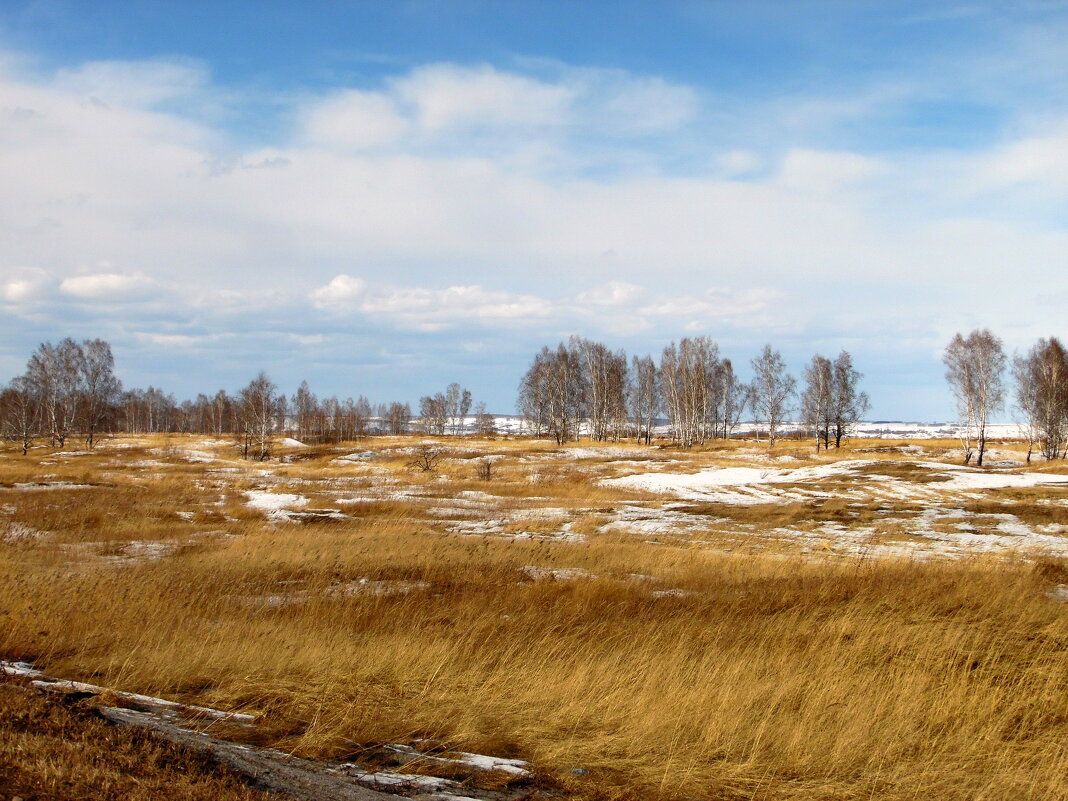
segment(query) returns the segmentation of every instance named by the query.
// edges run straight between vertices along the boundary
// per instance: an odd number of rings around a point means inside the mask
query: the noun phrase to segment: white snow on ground
[[[412,774],[405,774],[385,771],[371,772],[365,772],[357,764],[349,763],[339,767],[348,769],[349,774],[358,781],[373,787],[397,787],[436,791],[446,788],[454,788],[459,786],[457,782],[442,778]]]
[[[840,554],[882,555],[923,558],[934,555],[959,556],[971,553],[1017,552],[1068,556],[1068,539],[1063,526],[1053,524],[1030,526],[1011,513],[998,514],[967,512],[962,505],[989,492],[1008,488],[1068,485],[1068,475],[1010,472],[934,462],[887,462],[884,469],[905,465],[927,471],[937,480],[926,482],[879,473],[878,461],[854,460],[789,470],[742,467],[705,470],[690,474],[642,473],[601,482],[607,485],[646,490],[686,500],[739,505],[762,503],[787,503],[833,497],[853,502],[858,506],[901,500],[926,506],[922,512],[899,518],[884,517],[880,522],[893,528],[828,523],[813,531],[785,528],[769,530],[749,524],[691,514],[672,505],[625,505],[613,521],[602,526],[601,531],[628,531],[638,535],[675,534],[694,538],[705,530],[758,542],[762,539],[798,543]],[[840,485],[830,492],[820,480],[837,477]],[[1047,498],[1047,504],[1063,503],[1058,498]],[[848,486],[841,487],[841,479],[848,479]],[[894,529],[904,535],[895,539]]]
[[[851,460],[789,470],[742,467],[719,468],[706,470],[691,474],[663,473],[643,473],[602,481],[606,485],[669,494],[685,499],[750,504],[769,502],[773,497],[759,491],[743,494],[735,491],[719,492],[721,488],[757,485],[808,482],[851,472],[859,467],[871,464],[871,460]],[[791,500],[795,499],[789,492],[779,496]]]
[[[482,770],[496,770],[520,776],[526,776],[530,773],[527,769],[528,763],[522,760],[501,758],[464,752],[457,752],[455,761]]]
[[[153,707],[179,711],[186,711],[219,720],[226,720],[241,723],[253,723],[257,716],[180,703],[162,698],[127,692],[81,682],[48,677],[31,665],[23,662],[12,662],[0,661],[0,673],[33,679],[32,684],[42,689],[88,693],[95,695],[109,693],[135,705]]]
[[[299,507],[308,504],[308,499],[300,495],[284,493],[274,493],[263,490],[249,490],[244,493],[249,499],[247,503],[248,506],[266,511],[275,511],[290,507]]]
[[[288,438],[288,437],[281,440],[280,444],[285,447],[306,447],[306,445],[302,442],[293,438]]]
[[[494,771],[500,771],[519,776],[530,776],[529,763],[518,759],[509,759],[465,752],[451,752],[447,755],[431,754],[420,751],[408,745],[394,744],[385,747],[389,750],[421,760],[470,766],[479,770]]]
[[[606,485],[673,495],[683,499],[742,504],[789,502],[804,497],[791,492],[753,489],[758,486],[781,484],[804,484],[835,476],[850,475],[860,468],[879,463],[872,460],[848,460],[820,465],[793,469],[768,469],[745,467],[715,468],[689,474],[663,473],[641,473],[602,481]],[[949,475],[948,480],[927,485],[873,473],[855,476],[858,486],[874,483],[879,494],[910,498],[940,495],[947,492],[1068,484],[1068,475],[1059,474],[998,472],[934,462],[902,462],[889,464],[910,465]],[[805,490],[807,497],[819,494],[817,490]]]
[[[340,463],[365,462],[373,459],[377,456],[374,451],[364,451],[345,454],[334,458],[331,463]]]
[[[89,484],[84,484],[62,481],[54,482],[38,482],[16,483],[8,487],[0,486],[0,490],[8,489],[13,490],[34,491],[57,490],[80,489],[87,489],[93,486]]]
[[[1046,485],[1068,484],[1068,475],[1035,473],[987,473],[976,470],[967,472],[958,469],[950,481],[938,484],[939,489],[952,490],[974,490],[1031,487]]]

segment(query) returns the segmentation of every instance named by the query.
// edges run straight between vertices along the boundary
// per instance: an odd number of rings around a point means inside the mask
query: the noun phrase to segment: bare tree
[[[14,379],[0,396],[0,419],[4,438],[18,443],[21,449],[22,455],[26,455],[40,431],[41,413],[41,404],[33,384],[25,375]]]
[[[1039,339],[1024,357],[1016,356],[1013,366],[1016,388],[1016,404],[1025,417],[1029,438],[1028,462],[1030,461],[1033,442],[1039,442],[1046,460],[1059,458],[1068,446],[1068,354],[1057,338]]]
[[[825,449],[829,448],[834,390],[834,371],[831,361],[817,353],[804,371],[805,388],[801,396],[801,422],[815,436],[816,450],[818,454],[822,442]]]
[[[586,392],[578,354],[561,343],[555,350],[545,347],[536,357],[521,381],[518,405],[536,432],[548,430],[560,444],[577,438],[585,411]]]
[[[835,440],[836,449],[841,447],[842,439],[852,434],[856,426],[870,407],[869,397],[865,392],[859,391],[859,383],[863,376],[854,368],[851,355],[843,349],[833,363],[833,385],[830,412],[830,430]]]
[[[438,392],[435,396],[425,396],[420,399],[420,421],[425,434],[444,434],[449,418],[447,397],[443,394]]]
[[[487,437],[496,433],[496,422],[494,416],[487,412],[486,404],[480,401],[475,407],[474,414],[474,424],[476,433],[480,436]]]
[[[297,438],[302,441],[306,441],[310,433],[310,427],[318,405],[318,401],[315,395],[311,392],[308,382],[303,380],[291,400],[291,407],[295,420]]]
[[[388,431],[393,435],[400,435],[408,432],[412,414],[409,404],[395,401],[388,406],[386,414],[386,420]]]
[[[121,383],[114,374],[114,358],[109,343],[101,339],[85,340],[81,345],[82,355],[78,361],[81,371],[80,389],[82,416],[86,445],[91,449],[94,445],[99,429],[110,413],[121,392]]]
[[[753,388],[753,405],[758,418],[768,426],[769,448],[773,447],[777,439],[778,431],[790,409],[789,403],[795,392],[796,380],[786,372],[786,366],[779,352],[766,345],[760,355],[750,362],[754,371]]]
[[[977,447],[977,465],[982,466],[987,440],[987,431],[990,415],[1002,407],[1004,399],[1003,373],[1007,362],[1000,339],[987,329],[971,331],[967,338],[958,333],[947,346],[942,358],[947,368],[946,377],[956,400],[961,428],[961,441],[965,456],[965,464],[969,463]]]
[[[721,400],[719,408],[719,416],[717,422],[717,437],[730,438],[746,409],[752,403],[752,387],[747,383],[739,381],[735,373],[730,359],[723,359],[717,367],[715,378]]]
[[[444,394],[444,404],[443,415],[445,419],[445,426],[454,433],[458,433],[457,429],[460,413],[461,395],[462,389],[459,383],[453,382],[448,385]]]
[[[73,427],[76,418],[79,383],[82,371],[81,366],[84,355],[82,350],[74,340],[66,338],[57,345],[43,343],[31,357],[27,366],[27,377],[41,402],[43,422],[47,429],[53,446],[63,447]]]
[[[662,403],[671,423],[673,440],[683,447],[689,447],[704,440],[717,429],[714,423],[719,413],[715,377],[719,362],[717,344],[708,337],[683,338],[677,345],[672,341],[662,352],[659,372]]]
[[[623,351],[613,352],[604,344],[573,336],[569,343],[569,349],[583,371],[582,386],[585,392],[585,405],[589,418],[591,439],[603,441],[612,435],[618,436],[627,419],[625,397],[627,374],[627,361]]]
[[[240,401],[242,417],[244,442],[244,457],[249,458],[250,453],[254,453],[257,459],[264,460],[269,457],[276,410],[277,388],[262,370],[240,393]]]
[[[651,356],[639,357],[635,356],[632,361],[628,391],[631,415],[634,421],[638,440],[650,444],[657,411],[660,405],[657,367]]]
[[[353,409],[353,419],[354,433],[356,437],[364,437],[368,434],[372,412],[372,407],[370,401],[364,396],[360,394],[355,403]]]

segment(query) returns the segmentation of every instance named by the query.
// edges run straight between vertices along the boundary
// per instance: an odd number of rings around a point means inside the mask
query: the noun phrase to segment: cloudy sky
[[[951,416],[939,354],[953,332],[988,325],[1013,349],[1068,330],[1068,4],[1061,2],[553,2],[549,0],[422,2],[218,2],[3,0],[0,11],[0,381],[18,374],[38,342],[69,336],[109,339],[127,385],[159,385],[179,396],[242,386],[262,367],[290,392],[303,377],[320,393],[412,400],[458,379],[499,413],[512,411],[516,384],[535,349],[576,332],[634,353],[653,352],[682,336],[709,335],[741,366],[768,341],[798,370],[811,355],[849,349],[865,375],[875,418],[936,420]]]

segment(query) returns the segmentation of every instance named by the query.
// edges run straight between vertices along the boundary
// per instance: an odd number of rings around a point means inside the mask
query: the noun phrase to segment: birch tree
[[[1015,357],[1013,365],[1016,404],[1024,416],[1029,434],[1028,462],[1030,460],[1033,443],[1038,442],[1045,458],[1049,460],[1061,457],[1068,446],[1068,354],[1057,338],[1039,339],[1024,357]]]
[[[41,404],[34,385],[25,375],[14,379],[0,396],[0,424],[2,424],[4,438],[18,443],[24,457],[39,434],[41,417]]]
[[[62,448],[73,428],[77,411],[78,387],[82,370],[83,351],[73,339],[66,338],[57,345],[43,342],[29,360],[26,375],[41,403],[42,421],[49,433],[52,446]]]
[[[851,436],[857,425],[871,406],[867,393],[859,390],[860,380],[864,377],[854,367],[851,355],[843,349],[833,363],[833,383],[830,413],[830,431],[834,438],[836,448],[840,448],[842,439]]]
[[[651,444],[652,433],[659,404],[658,370],[655,363],[650,356],[641,357],[635,356],[632,361],[628,385],[628,395],[630,403],[630,412],[635,424],[638,442],[644,441],[646,445]]]
[[[795,392],[796,380],[786,372],[786,366],[779,352],[766,345],[760,355],[750,362],[754,372],[753,385],[753,407],[759,420],[768,426],[769,448],[774,447],[781,426],[790,410],[790,401]]]
[[[561,343],[556,349],[544,348],[535,358],[520,384],[519,407],[537,429],[546,430],[561,444],[578,437],[581,422],[586,413],[586,391],[578,353]]]
[[[822,443],[825,449],[829,448],[834,390],[834,371],[831,361],[817,353],[804,371],[805,387],[801,396],[801,420],[805,427],[814,435],[817,454]]]
[[[1006,359],[1000,339],[987,329],[976,329],[965,338],[958,332],[947,346],[942,359],[947,368],[946,377],[957,405],[965,464],[970,463],[973,454],[977,453],[977,464],[982,467],[987,441],[987,429],[991,414],[1002,408],[1004,400],[1003,374],[1006,366]]]
[[[730,359],[723,359],[717,367],[715,378],[720,398],[719,415],[716,425],[718,430],[716,435],[725,438],[730,438],[734,430],[738,425],[745,410],[752,402],[752,388],[748,383],[742,382],[737,378]]]
[[[243,426],[244,444],[244,456],[249,459],[250,454],[255,454],[255,458],[262,461],[269,457],[276,410],[277,388],[265,373],[261,371],[240,393],[240,402]]]
[[[101,339],[85,340],[81,346],[81,357],[77,360],[80,370],[80,404],[86,445],[91,449],[95,444],[98,431],[109,415],[121,392],[121,384],[114,373],[114,359],[110,344]]]

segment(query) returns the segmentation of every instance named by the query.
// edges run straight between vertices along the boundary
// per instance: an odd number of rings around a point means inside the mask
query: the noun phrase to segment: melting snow
[[[295,507],[304,506],[308,503],[308,499],[300,495],[284,493],[274,493],[262,490],[249,490],[244,493],[249,499],[247,503],[248,506],[266,511],[278,511],[288,507]]]

